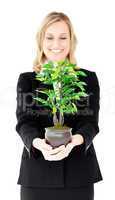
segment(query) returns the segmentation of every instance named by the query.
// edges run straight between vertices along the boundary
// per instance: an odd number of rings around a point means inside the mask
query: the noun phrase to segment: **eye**
[[[64,40],[68,38],[65,37],[61,37],[60,39]]]
[[[50,40],[54,39],[51,37],[46,37],[46,39]]]

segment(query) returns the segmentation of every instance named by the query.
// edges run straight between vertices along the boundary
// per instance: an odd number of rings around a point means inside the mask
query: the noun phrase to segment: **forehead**
[[[57,22],[56,22],[52,24],[46,29],[45,34],[64,34],[62,35],[67,34],[69,33],[69,28],[67,24],[65,23],[67,22],[61,21]]]

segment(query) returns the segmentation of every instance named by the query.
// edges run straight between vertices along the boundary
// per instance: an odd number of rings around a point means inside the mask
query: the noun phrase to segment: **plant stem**
[[[61,113],[60,111],[59,114],[59,121],[60,125],[62,125],[63,127],[64,121],[64,117]]]
[[[64,122],[64,118],[63,113],[60,112],[60,108],[59,110],[59,121],[60,125],[62,125],[63,127]],[[62,84],[60,82],[59,88],[60,100],[61,102],[62,97],[61,90]]]
[[[53,121],[55,127],[59,122],[58,118],[57,117],[56,113],[54,113],[53,116]]]

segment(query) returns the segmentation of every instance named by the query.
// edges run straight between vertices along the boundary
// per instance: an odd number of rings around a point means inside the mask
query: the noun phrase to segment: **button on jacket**
[[[89,95],[88,98],[84,97],[80,100],[76,102],[78,107],[78,112],[74,114],[64,114],[64,122],[67,126],[72,127],[72,135],[79,133],[84,137],[84,143],[73,148],[68,157],[58,161],[51,161],[45,160],[41,151],[33,147],[32,144],[33,139],[37,137],[41,138],[45,138],[45,127],[53,126],[53,117],[52,113],[50,109],[45,107],[32,98],[38,95],[43,97],[39,91],[42,88],[51,88],[52,86],[47,85],[35,79],[35,72],[25,72],[20,74],[18,79],[17,88],[17,102],[16,115],[17,119],[16,130],[19,135],[22,139],[24,145],[21,160],[20,170],[18,179],[17,184],[26,186],[39,187],[77,187],[89,184],[90,183],[95,183],[103,180],[93,143],[93,139],[99,132],[98,119],[99,121],[99,112],[100,106],[99,102],[100,98],[100,89],[98,80],[97,76],[95,72],[91,71],[81,68],[80,70],[85,72],[88,75],[85,77],[81,77],[81,80],[86,82],[87,84],[85,87],[86,91]]]

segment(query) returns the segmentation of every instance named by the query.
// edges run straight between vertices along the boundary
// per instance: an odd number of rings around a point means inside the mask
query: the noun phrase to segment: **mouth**
[[[64,50],[62,49],[48,49],[51,51],[56,54],[60,53]]]

